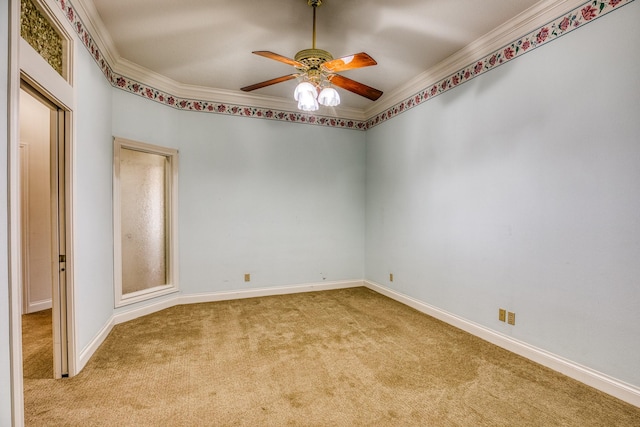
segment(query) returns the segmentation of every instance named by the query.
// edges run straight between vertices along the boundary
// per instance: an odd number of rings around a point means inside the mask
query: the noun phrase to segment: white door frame
[[[9,100],[8,111],[8,174],[9,186],[8,190],[9,206],[9,285],[10,339],[12,424],[17,427],[24,425],[24,408],[23,385],[21,317],[22,310],[21,293],[21,259],[20,246],[21,240],[19,199],[20,195],[19,185],[20,181],[19,124],[20,68],[19,64],[20,0],[9,0],[9,81],[8,96]]]
[[[74,275],[73,238],[73,186],[74,178],[73,113],[75,109],[75,93],[71,76],[73,68],[74,39],[69,35],[74,33],[60,9],[48,6],[48,0],[37,1],[63,30],[69,42],[69,74],[66,79],[53,70],[39,54],[20,37],[20,0],[9,0],[10,25],[9,94],[9,134],[8,138],[9,202],[10,333],[12,422],[16,426],[22,426],[24,422],[24,404],[22,358],[21,312],[22,312],[20,201],[19,107],[19,93],[21,80],[25,81],[37,91],[64,111],[62,122],[65,130],[63,143],[64,169],[64,222],[67,226],[62,237],[66,242],[66,261],[65,265],[66,287],[58,299],[58,309],[66,312],[67,338],[59,337],[60,344],[58,351],[68,352],[68,374],[73,377],[76,373],[77,358],[75,329],[73,279]],[[54,314],[56,309],[54,296]],[[58,357],[62,358],[62,353],[58,353]]]

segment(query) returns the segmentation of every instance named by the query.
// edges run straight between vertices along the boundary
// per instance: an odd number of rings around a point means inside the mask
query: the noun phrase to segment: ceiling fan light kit
[[[268,51],[253,51],[254,54],[276,60],[295,67],[298,72],[241,88],[244,91],[250,91],[297,78],[301,80],[294,92],[294,98],[298,103],[298,109],[305,111],[317,111],[320,105],[331,107],[340,105],[340,94],[331,86],[334,85],[374,101],[380,97],[383,92],[340,75],[336,72],[369,66],[376,65],[376,61],[364,52],[336,59],[327,51],[316,48],[316,8],[322,4],[322,0],[308,0],[307,4],[313,8],[313,25],[312,48],[299,51],[293,59]]]
[[[340,96],[338,92],[332,87],[326,87],[321,90],[318,96],[318,102],[322,105],[332,107],[336,106],[340,104]]]
[[[317,98],[317,89],[314,85],[309,82],[304,81],[296,86],[294,93],[294,100],[298,101],[298,109],[305,111],[315,111],[319,109],[319,104]]]

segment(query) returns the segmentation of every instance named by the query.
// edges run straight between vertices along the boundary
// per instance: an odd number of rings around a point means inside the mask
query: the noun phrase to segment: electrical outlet
[[[394,279],[393,274],[394,273],[390,273],[389,276],[390,283],[391,281],[392,283]]]
[[[515,325],[515,313],[513,312],[508,312],[508,318],[507,323],[511,325]]]
[[[250,282],[251,278],[249,273],[245,273],[247,274],[244,274],[244,281],[246,282]]]
[[[501,308],[499,310],[499,321],[504,322],[506,322],[506,310]]]

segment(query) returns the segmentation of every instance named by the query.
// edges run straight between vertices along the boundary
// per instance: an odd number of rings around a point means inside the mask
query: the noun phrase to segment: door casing
[[[8,89],[9,105],[8,122],[9,230],[9,288],[11,384],[12,420],[13,425],[20,426],[24,424],[24,399],[22,369],[21,298],[20,259],[21,242],[20,217],[20,189],[19,122],[19,92],[21,81],[25,81],[39,93],[64,111],[64,118],[57,118],[64,123],[64,170],[60,172],[64,174],[64,212],[65,228],[63,232],[66,245],[65,281],[67,286],[64,294],[59,298],[64,299],[63,309],[66,314],[66,347],[69,376],[75,376],[77,363],[76,334],[74,311],[74,277],[73,234],[74,176],[73,149],[74,113],[76,108],[75,91],[73,83],[73,54],[75,47],[75,39],[71,37],[73,29],[61,10],[51,0],[35,0],[46,9],[47,14],[57,25],[67,42],[66,46],[68,71],[64,78],[56,73],[33,48],[20,37],[20,0],[9,0],[9,82]]]

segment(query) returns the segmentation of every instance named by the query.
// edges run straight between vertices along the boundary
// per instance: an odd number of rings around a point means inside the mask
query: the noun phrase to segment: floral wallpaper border
[[[424,89],[383,112],[367,120],[366,129],[371,128],[404,112],[422,103],[462,84],[484,73],[516,58],[540,46],[556,39],[593,20],[610,12],[614,9],[635,0],[590,0],[571,11],[513,42],[472,63],[460,70]]]
[[[432,84],[410,97],[379,114],[364,121],[353,120],[288,111],[192,99],[180,98],[114,72],[111,66],[105,59],[77,13],[70,0],[55,0],[71,24],[82,42],[101,69],[107,79],[113,86],[177,109],[245,117],[250,117],[350,129],[366,130],[376,126],[390,119],[513,59],[562,36],[618,8],[636,0],[589,0],[578,7],[543,26],[484,57],[443,79]]]

